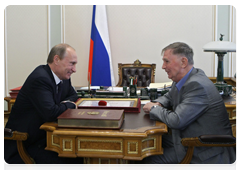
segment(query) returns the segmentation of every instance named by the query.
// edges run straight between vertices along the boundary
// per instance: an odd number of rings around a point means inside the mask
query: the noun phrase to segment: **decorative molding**
[[[7,62],[8,64],[7,60],[8,62],[7,57],[7,6],[4,11],[4,25],[5,23],[4,32],[4,56],[5,62],[4,60],[5,68],[5,72],[4,76],[6,77],[4,77],[5,83],[4,81],[5,87],[5,92],[4,96],[8,96],[9,94],[8,95],[9,90],[8,85],[8,70],[7,65],[8,67]]]
[[[142,149],[142,152],[148,151],[149,150],[156,149],[156,139],[154,136],[153,138],[149,138],[142,140],[142,143],[148,141],[153,140],[154,145],[152,146],[154,147],[149,147]]]
[[[138,154],[138,142],[128,142],[128,154]],[[135,144],[135,151],[131,151],[130,148],[130,146],[131,144]]]
[[[101,140],[85,139],[78,139],[78,151],[87,151],[91,152],[89,151],[104,152],[118,152],[122,153],[123,151],[123,145],[122,141],[118,140]],[[104,149],[82,149],[81,146],[81,142],[90,142],[88,143],[92,142],[107,143],[116,143],[120,144],[120,150]]]
[[[138,58],[137,60],[135,60],[133,65],[136,66],[141,66],[141,60],[140,62]]]
[[[61,39],[62,43],[65,43],[65,5],[62,5],[61,13],[62,15],[61,16],[62,20],[61,24],[62,26],[61,30],[62,34],[61,35]]]
[[[63,139],[63,149],[62,147],[63,151],[73,151],[72,143],[72,139]],[[66,147],[66,142],[70,142],[70,147],[68,150]]]
[[[52,135],[52,145],[55,146],[60,147],[60,144],[54,143],[54,137],[58,137],[59,140],[59,137],[55,135]]]
[[[50,45],[51,43],[50,28],[51,30],[50,24],[51,20],[50,13],[51,15],[50,10],[50,5],[47,5],[47,12],[48,10],[47,17],[47,24],[48,22],[47,27],[47,44],[48,42],[47,49],[47,53],[49,53],[51,49]]]

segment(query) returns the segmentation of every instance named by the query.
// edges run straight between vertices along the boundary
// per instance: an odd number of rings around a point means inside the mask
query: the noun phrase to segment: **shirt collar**
[[[62,80],[60,80],[56,74],[51,70],[56,83],[57,86],[60,82],[62,82]]]
[[[193,66],[192,69],[179,81],[176,85],[176,86],[178,90],[179,92],[186,81],[189,76],[189,75],[193,69]]]

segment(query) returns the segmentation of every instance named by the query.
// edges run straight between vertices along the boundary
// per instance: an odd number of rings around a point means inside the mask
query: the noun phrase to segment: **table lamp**
[[[223,64],[223,59],[224,55],[228,52],[236,52],[236,44],[232,42],[226,41],[222,41],[224,35],[220,34],[220,41],[216,41],[210,42],[204,45],[203,48],[204,52],[214,52],[217,54],[218,58],[217,78],[217,80],[215,84],[216,87],[220,93],[221,94],[226,96],[232,93],[232,86],[225,83],[224,84],[223,75],[223,69],[224,71]]]

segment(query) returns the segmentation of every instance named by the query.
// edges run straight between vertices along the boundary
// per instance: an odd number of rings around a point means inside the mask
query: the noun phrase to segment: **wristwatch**
[[[155,105],[151,107],[150,111],[154,108],[155,108],[159,105]]]

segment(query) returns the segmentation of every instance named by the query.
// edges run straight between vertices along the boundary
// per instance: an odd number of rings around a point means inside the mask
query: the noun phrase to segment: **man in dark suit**
[[[168,73],[168,78],[173,80],[173,82],[171,90],[163,96],[152,102],[147,103],[143,108],[145,112],[150,114],[150,119],[152,119],[164,122],[172,131],[172,133],[167,135],[163,135],[163,142],[164,154],[155,156],[148,157],[143,160],[143,163],[171,163],[169,164],[179,163],[184,158],[187,149],[181,143],[181,139],[184,138],[195,137],[206,134],[219,135],[232,135],[231,127],[229,122],[229,118],[224,104],[222,98],[214,85],[205,74],[202,70],[193,67],[193,51],[187,44],[178,42],[169,45],[162,50],[163,56],[163,63],[162,68]],[[232,163],[236,160],[236,153],[234,148],[222,147],[196,147],[194,150],[193,157],[191,163],[204,164],[209,163],[209,164]]]
[[[30,135],[24,144],[30,156],[35,160],[36,163],[45,163],[43,164],[52,163],[54,164],[59,163],[83,163],[81,158],[74,159],[68,158],[60,158],[57,153],[44,150],[46,146],[46,131],[38,129],[43,123],[56,121],[58,116],[68,109],[76,109],[75,101],[77,100],[77,94],[71,84],[70,77],[72,73],[76,72],[77,56],[75,50],[70,46],[66,44],[60,44],[53,47],[50,52],[47,60],[47,64],[38,66],[27,78],[20,91],[12,108],[6,128],[11,128],[13,131],[26,132]],[[4,142],[4,158],[7,163],[23,163],[17,151],[16,141],[6,140]]]

